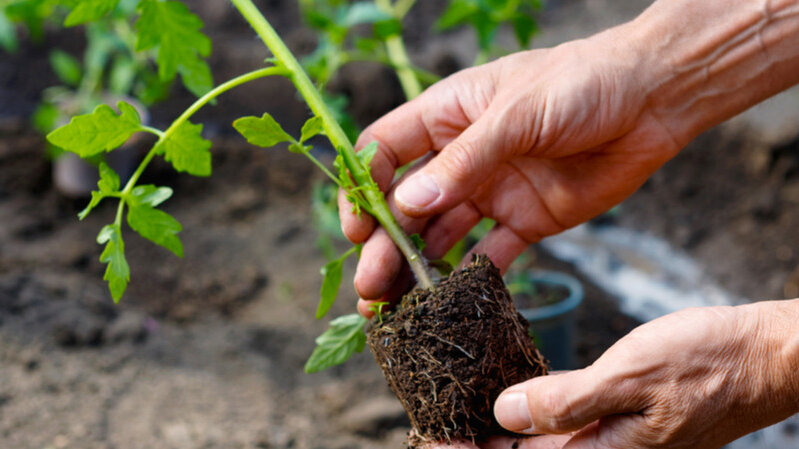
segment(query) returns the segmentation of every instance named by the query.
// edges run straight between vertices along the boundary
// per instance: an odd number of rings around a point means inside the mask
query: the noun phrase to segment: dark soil
[[[530,378],[547,374],[546,361],[536,348],[528,333],[529,324],[517,311],[497,269],[486,256],[475,256],[471,264],[442,281],[434,291],[417,288],[405,296],[395,312],[384,318],[382,322],[374,321],[368,332],[368,343],[394,392],[400,400],[409,416],[415,433],[415,445],[421,442],[460,439],[482,440],[491,435],[506,433],[493,418],[493,403],[504,389]]]

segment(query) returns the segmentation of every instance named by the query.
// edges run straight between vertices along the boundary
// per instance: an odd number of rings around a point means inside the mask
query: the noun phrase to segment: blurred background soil
[[[309,208],[312,181],[320,178],[306,161],[285,151],[254,149],[232,134],[231,121],[239,116],[267,111],[281,118],[288,129],[297,129],[308,114],[286,81],[266,80],[232,92],[198,115],[214,145],[214,174],[209,180],[177,175],[167,165],[155,163],[143,181],[173,186],[176,194],[165,206],[184,226],[185,257],[181,260],[129,233],[125,234],[133,281],[121,305],[112,304],[103,281],[96,233],[113,216],[112,204],[104,204],[81,224],[76,217],[84,202],[65,199],[53,190],[43,140],[27,124],[42,89],[57,82],[48,66],[46,43],[25,45],[18,54],[0,57],[0,448],[120,448],[342,448],[401,447],[408,424],[399,403],[394,400],[370,354],[362,354],[340,367],[315,375],[303,375],[301,367],[327,323],[313,320],[324,259],[316,246]],[[663,237],[699,260],[720,284],[736,294],[753,299],[799,296],[799,256],[796,235],[799,224],[799,102],[791,91],[771,103],[704,134],[606,220]],[[211,64],[218,81],[258,66],[267,54],[227,1],[197,0],[187,3],[204,19],[215,46]],[[635,16],[649,1],[564,0],[550,3],[540,21],[544,32],[533,44],[540,47],[587,35]],[[442,76],[468,64],[475,52],[470,33],[455,32],[432,38],[427,30],[444,1],[426,0],[414,8],[407,37],[413,58]],[[612,298],[586,281],[586,301],[578,314],[577,354],[581,367],[591,363],[608,347],[639,323],[620,313]],[[402,94],[390,71],[364,64],[350,67],[334,82],[337,89],[352,95],[354,116],[364,125],[402,102]],[[313,46],[313,35],[299,26],[293,0],[265,0],[258,3],[295,50],[307,53]],[[163,126],[193,100],[179,90],[173,99],[152,109],[153,126]],[[529,251],[534,266],[575,271],[536,246]],[[350,313],[356,297],[348,281],[334,313]],[[74,51],[81,50],[80,34],[65,32],[47,37],[48,41],[74,41]],[[348,265],[344,279],[351,279],[354,265]]]

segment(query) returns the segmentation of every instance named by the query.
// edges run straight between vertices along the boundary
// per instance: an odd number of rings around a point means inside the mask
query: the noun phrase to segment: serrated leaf
[[[309,139],[317,135],[324,134],[323,121],[320,117],[316,116],[306,121],[302,128],[301,132],[300,143],[303,143]]]
[[[409,236],[409,237],[412,242],[416,248],[420,251],[423,251],[426,247],[427,245],[425,241],[421,236],[420,234],[416,233],[413,234]]]
[[[135,132],[142,130],[140,118],[133,107],[126,103],[119,102],[120,115],[117,115],[108,105],[99,105],[92,113],[73,117],[69,123],[53,131],[47,135],[47,141],[65,150],[73,152],[83,157],[93,156],[106,151],[110,151],[122,145]]]
[[[346,13],[343,18],[339,23],[342,27],[349,28],[358,24],[373,23],[380,21],[392,19],[392,16],[381,9],[374,3],[362,1],[362,2],[353,3],[347,8]]]
[[[367,320],[358,314],[352,314],[337,318],[330,323],[330,328],[316,339],[317,346],[306,363],[305,372],[310,373],[317,372],[342,363],[348,359],[354,353],[363,351],[366,341],[366,336],[362,330]]]
[[[82,24],[100,19],[115,9],[120,0],[79,0],[74,8],[65,19],[64,26],[69,27]]]
[[[187,121],[180,124],[176,130],[158,143],[157,150],[164,155],[165,159],[172,164],[176,171],[188,173],[197,176],[209,176],[211,172],[211,156],[210,152],[211,142],[203,138],[201,134],[203,128],[202,124],[193,124]]]
[[[136,187],[131,191],[131,195],[137,203],[146,204],[152,207],[155,207],[162,203],[171,197],[173,193],[172,189],[168,187],[157,187],[154,185],[141,185]]]
[[[127,220],[130,227],[146,239],[169,250],[179,257],[183,257],[183,246],[177,234],[183,229],[178,221],[170,215],[163,211],[152,207],[148,204],[131,201],[128,203],[129,209]]]
[[[120,187],[120,179],[116,172],[107,165],[106,163],[102,162],[99,167],[100,178],[98,182],[98,187],[101,193],[105,194],[117,192]]]
[[[368,144],[362,149],[356,153],[356,155],[363,166],[369,171],[371,162],[376,154],[378,150],[378,142],[374,141]]]
[[[287,134],[271,115],[264,113],[261,118],[250,116],[237,119],[233,124],[234,128],[247,139],[248,142],[254,145],[266,148],[271,147],[282,142],[290,142],[294,140],[291,136]]]
[[[106,225],[101,231],[97,238],[98,244],[106,244],[105,248],[100,257],[100,262],[108,264],[103,279],[108,282],[109,290],[115,303],[119,302],[126,289],[130,279],[130,270],[124,254],[124,243],[122,239],[121,230],[118,225]]]
[[[336,300],[342,279],[343,275],[343,264],[346,258],[349,254],[340,258],[329,262],[322,268],[321,273],[324,277],[320,291],[320,301],[316,313],[316,319],[321,319],[326,315]]]
[[[91,199],[88,205],[78,214],[79,220],[85,219],[93,209],[99,205],[99,203],[106,197],[101,192],[95,191],[91,191]]]
[[[174,1],[142,0],[139,6],[140,17],[134,26],[137,34],[136,50],[157,49],[157,59],[159,76],[162,81],[173,79],[179,71],[187,88],[197,96],[211,89],[212,82],[207,64],[202,58],[207,57],[211,51],[211,40],[200,31],[204,25],[201,19],[189,11],[187,7],[180,2]]]
[[[473,0],[451,0],[447,8],[440,18],[436,22],[435,27],[440,30],[445,30],[468,22],[471,18],[471,17],[479,12],[479,5]]]

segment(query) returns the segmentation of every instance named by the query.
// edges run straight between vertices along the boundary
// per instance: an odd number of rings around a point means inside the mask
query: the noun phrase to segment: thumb
[[[414,217],[424,217],[440,213],[450,209],[471,196],[480,184],[482,184],[505,158],[504,153],[508,153],[501,144],[499,134],[485,114],[448,144],[420,170],[400,183],[394,194],[396,204],[404,214]]]
[[[528,434],[560,434],[577,430],[603,417],[616,414],[635,412],[645,407],[644,389],[637,387],[636,382],[620,382],[592,367],[586,369],[535,378],[509,388],[500,395],[495,404],[494,413],[499,424],[511,431]]]

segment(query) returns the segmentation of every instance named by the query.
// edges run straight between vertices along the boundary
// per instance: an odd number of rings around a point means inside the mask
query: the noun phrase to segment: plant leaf
[[[130,270],[124,254],[124,243],[122,239],[120,226],[113,224],[102,228],[97,238],[98,244],[106,244],[105,248],[100,257],[100,262],[108,264],[103,279],[108,282],[109,290],[115,303],[118,303],[126,289],[130,279]]]
[[[120,187],[120,179],[116,172],[105,163],[103,161],[99,166],[100,178],[98,182],[98,187],[101,193],[105,194],[117,192]]]
[[[323,280],[320,292],[321,299],[316,312],[316,319],[321,319],[326,315],[336,300],[342,279],[343,263],[350,254],[350,252],[341,257],[327,263],[320,271],[323,276]]]
[[[173,79],[180,70],[186,88],[199,97],[212,88],[212,82],[207,64],[202,58],[209,56],[211,51],[211,40],[199,30],[204,26],[201,19],[189,11],[187,7],[178,1],[142,0],[139,5],[140,17],[134,26],[137,34],[136,50],[157,49],[157,59],[159,76],[162,81]]]
[[[516,38],[520,46],[524,47],[528,46],[532,37],[538,30],[535,20],[531,17],[522,13],[518,13],[511,20]]]
[[[378,141],[373,141],[368,144],[362,149],[356,153],[356,155],[361,163],[367,171],[370,171],[370,165],[372,160],[376,154],[378,150]]]
[[[95,191],[91,191],[91,199],[88,205],[78,214],[79,220],[85,219],[89,214],[105,197],[101,192]]]
[[[49,58],[51,66],[58,77],[63,83],[69,86],[76,86],[80,83],[82,76],[82,70],[79,61],[71,55],[61,50],[55,50],[50,53]]]
[[[100,19],[115,9],[120,0],[79,0],[74,8],[65,19],[64,26],[69,27],[82,24]]]
[[[233,124],[234,128],[247,139],[248,142],[254,145],[266,148],[271,147],[282,142],[291,142],[295,140],[284,131],[271,115],[264,113],[260,118],[252,116],[237,119]]]
[[[53,131],[47,135],[47,140],[54,145],[77,154],[84,158],[98,154],[104,151],[111,151],[120,146],[134,133],[142,130],[140,118],[133,107],[126,103],[119,102],[120,115],[117,115],[108,105],[99,105],[92,113],[76,116],[67,124]]]
[[[211,156],[210,152],[211,142],[201,137],[203,126],[200,124],[193,124],[187,121],[180,124],[176,130],[158,143],[158,151],[164,154],[165,159],[179,172],[185,172],[197,176],[211,176]]]
[[[330,328],[316,339],[317,346],[306,363],[305,368],[305,373],[313,373],[343,363],[355,352],[363,352],[367,338],[362,329],[368,320],[357,314],[351,314],[334,319],[330,324]]]
[[[139,203],[134,200],[128,202],[129,210],[127,217],[127,221],[131,228],[150,241],[169,250],[179,257],[183,257],[183,246],[177,234],[182,230],[182,227],[176,219],[162,210],[156,209],[145,203]]]
[[[16,31],[15,26],[9,18],[4,8],[0,6],[0,46],[6,51],[10,53],[16,52],[19,44]]]
[[[141,185],[136,187],[131,191],[131,195],[137,203],[146,204],[152,207],[155,207],[162,203],[171,197],[173,193],[172,189],[168,187],[157,187],[153,185]]]
[[[409,237],[411,241],[414,245],[419,251],[423,251],[426,247],[427,245],[425,241],[421,236],[420,234],[416,233],[413,234],[409,236]]]
[[[444,30],[452,28],[456,26],[464,24],[468,22],[472,16],[479,12],[479,5],[473,0],[451,0],[447,8],[440,18],[435,22],[435,27],[440,30]]]
[[[392,19],[392,16],[381,9],[374,3],[363,1],[361,2],[352,3],[347,9],[346,13],[343,18],[339,23],[342,27],[349,28],[359,24],[370,23]]]
[[[324,134],[323,121],[320,117],[316,116],[306,121],[302,128],[301,133],[300,143],[303,143],[307,140],[317,135]]]
[[[375,23],[373,27],[373,33],[375,37],[381,40],[384,40],[391,36],[396,35],[401,35],[402,31],[402,24],[400,20],[395,18],[390,18],[392,19],[380,21]]]

